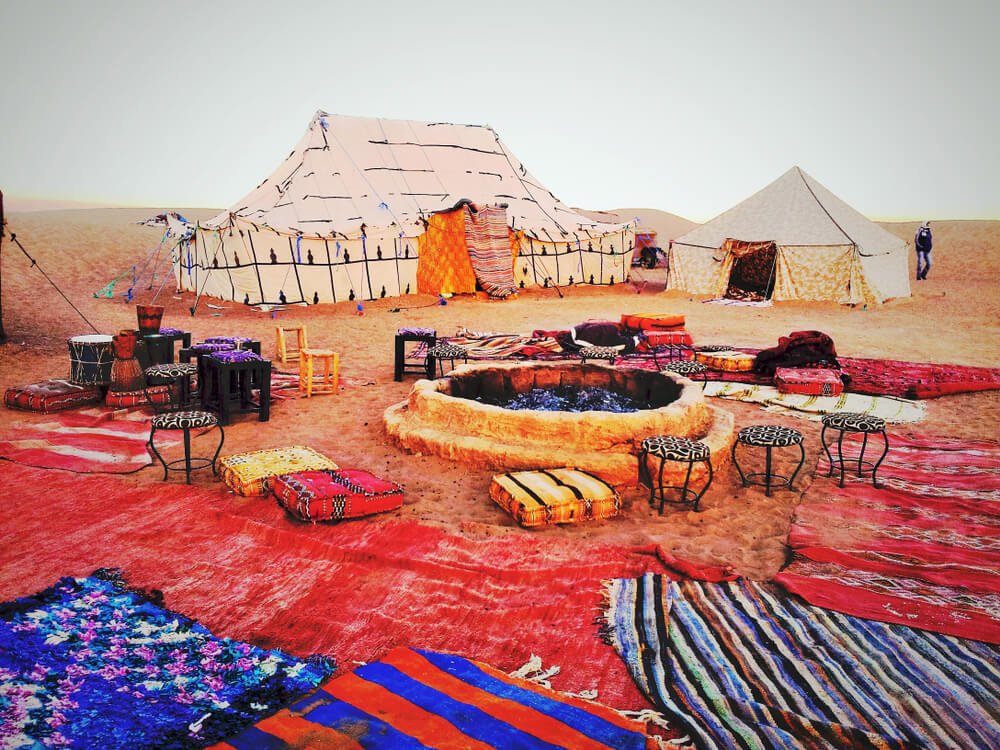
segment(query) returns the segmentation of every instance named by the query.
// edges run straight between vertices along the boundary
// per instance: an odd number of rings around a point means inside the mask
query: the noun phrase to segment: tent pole
[[[7,337],[3,325],[2,294],[2,254],[3,240],[6,234],[6,222],[3,205],[3,192],[0,190],[0,344],[6,343]]]

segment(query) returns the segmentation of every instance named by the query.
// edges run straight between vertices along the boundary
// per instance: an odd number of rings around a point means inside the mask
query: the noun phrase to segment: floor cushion
[[[302,446],[292,446],[231,455],[219,459],[217,465],[222,480],[234,491],[243,496],[263,496],[269,492],[269,480],[276,476],[314,470],[337,469],[338,467],[333,461],[310,448]]]
[[[334,470],[308,471],[282,475],[273,478],[270,483],[271,490],[281,506],[296,518],[306,521],[334,521],[368,515],[398,508],[403,504],[403,488],[394,482],[380,478],[366,471],[351,469]]]
[[[684,346],[689,347],[693,345],[693,340],[691,334],[683,328],[674,330],[647,330],[641,335],[638,347],[638,351],[642,351],[662,346]]]
[[[649,313],[637,313],[633,314],[622,314],[619,324],[624,328],[637,331],[669,330],[683,328],[686,322],[685,316],[681,314]]]
[[[574,523],[581,521],[610,518],[620,514],[621,498],[612,486],[590,473],[574,468],[553,469],[510,472],[494,476],[489,487],[490,497],[525,528],[551,524]]]
[[[100,401],[100,388],[95,385],[81,385],[72,383],[67,380],[52,379],[21,386],[14,386],[6,389],[4,396],[4,405],[11,408],[46,413],[63,410],[96,403]]]
[[[160,385],[150,386],[146,389],[116,392],[109,390],[105,398],[106,406],[114,408],[129,408],[149,404],[151,400],[153,404],[164,405],[171,402],[173,393],[173,385]]]
[[[720,351],[716,352],[698,351],[695,354],[695,361],[701,362],[711,369],[732,372],[747,372],[753,369],[756,355],[733,351]]]
[[[840,376],[840,371],[827,368],[777,368],[774,377],[774,383],[779,392],[823,396],[837,396],[843,392],[843,382]]]

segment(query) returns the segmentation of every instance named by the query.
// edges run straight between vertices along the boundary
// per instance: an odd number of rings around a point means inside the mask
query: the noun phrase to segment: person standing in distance
[[[917,231],[915,237],[915,245],[917,256],[917,263],[916,276],[917,280],[922,280],[926,279],[931,266],[932,235],[931,230],[929,225],[929,221],[924,221]]]

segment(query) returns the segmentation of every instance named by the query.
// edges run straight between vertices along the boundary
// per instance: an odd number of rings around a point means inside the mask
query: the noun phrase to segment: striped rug
[[[643,726],[595,703],[565,696],[527,681],[511,677],[491,667],[456,656],[399,647],[382,659],[332,680],[294,704],[213,748],[217,750],[280,750],[286,748],[380,748],[395,750],[426,748],[450,748],[472,750],[519,748],[560,748],[641,750],[647,746]]]
[[[45,415],[33,421],[18,422],[11,425],[0,442],[0,458],[40,468],[54,468],[83,473],[132,473],[150,465],[154,461],[147,448],[150,432],[149,416],[140,411],[133,411],[117,419],[111,411],[96,408],[55,415]],[[158,432],[157,445],[160,449],[177,441],[170,433],[162,435]]]
[[[1000,653],[995,646],[895,625],[865,620],[814,607],[772,585],[742,579],[729,583],[673,582],[659,574],[647,574],[641,579],[615,579],[608,587],[607,635],[627,664],[639,687],[668,718],[683,724],[695,748],[1000,748]]]
[[[474,214],[466,209],[464,214],[466,241],[470,260],[479,286],[492,297],[505,298],[517,292],[517,286],[514,280],[513,269],[513,257],[509,227],[507,223],[506,209],[498,207],[483,207]]]
[[[764,410],[817,421],[825,414],[842,411],[854,412],[882,418],[891,423],[917,422],[923,419],[926,413],[926,404],[889,396],[876,396],[845,392],[838,396],[822,396],[802,394],[781,393],[774,386],[712,380],[705,383],[704,395],[760,404]]]

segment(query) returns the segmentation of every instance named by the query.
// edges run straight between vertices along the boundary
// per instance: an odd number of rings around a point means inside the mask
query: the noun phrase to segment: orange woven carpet
[[[374,661],[397,646],[419,647],[481,660],[507,672],[519,668],[536,653],[546,666],[561,666],[552,687],[575,692],[596,687],[599,701],[620,709],[646,706],[615,651],[600,640],[593,619],[601,603],[601,581],[665,570],[654,555],[616,546],[582,545],[580,539],[556,539],[515,529],[493,536],[465,536],[389,516],[330,525],[303,524],[288,518],[274,500],[233,496],[220,485],[144,482],[112,475],[75,475],[0,462],[0,486],[4,486],[4,522],[0,527],[0,601],[39,591],[61,576],[83,576],[100,567],[120,568],[134,587],[162,590],[175,610],[200,621],[214,633],[301,655],[316,653],[335,657],[340,665]]]
[[[466,242],[465,218],[466,208],[434,214],[429,219],[425,232],[418,237],[419,261],[417,271],[417,292],[434,294],[443,293],[476,293],[476,278],[470,258]]]
[[[317,690],[239,734],[213,746],[213,750],[241,750],[320,747],[389,749],[445,747],[472,750],[495,748],[547,749],[557,747],[597,749],[643,750],[647,745],[643,726],[595,703],[564,696],[541,686],[509,676],[485,664],[445,654],[399,647],[381,659],[329,681]]]

